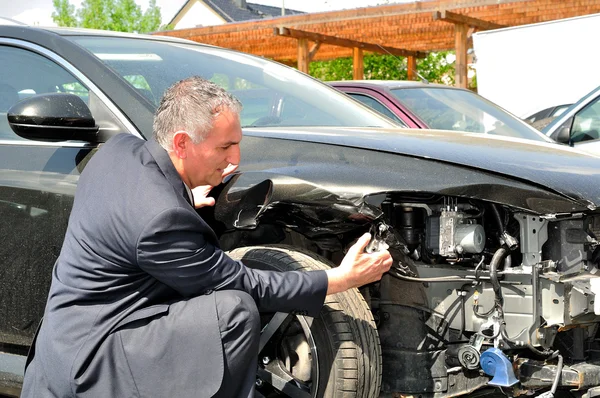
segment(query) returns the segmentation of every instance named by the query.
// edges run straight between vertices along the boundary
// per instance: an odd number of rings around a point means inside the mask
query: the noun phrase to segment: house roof
[[[591,14],[600,12],[600,0],[579,0],[572,2],[561,0],[424,0],[411,3],[393,4],[364,8],[337,11],[285,16],[250,22],[231,23],[215,26],[160,32],[155,34],[174,36],[263,56],[283,62],[294,62],[298,56],[298,40],[274,35],[274,28],[285,27],[376,44],[416,51],[434,51],[455,49],[455,28],[453,23],[433,19],[432,13],[436,11],[446,10],[506,26],[515,26]],[[328,59],[352,56],[352,49],[330,45],[324,41],[314,56],[314,60]]]
[[[281,16],[281,7],[276,7],[258,4],[252,3],[247,3],[247,7],[255,12],[273,17]],[[285,7],[285,15],[293,15],[306,14],[305,12],[291,9]]]
[[[258,4],[249,3],[245,3],[245,8],[237,5],[231,0],[201,0],[203,2],[222,18],[227,22],[238,22],[255,20],[259,19],[275,17],[281,15],[281,8],[277,7],[266,6]],[[175,20],[184,9],[189,8],[189,4],[200,0],[188,0],[183,5],[170,21],[172,24]],[[285,8],[286,15],[293,15],[304,14],[300,11],[292,10]]]

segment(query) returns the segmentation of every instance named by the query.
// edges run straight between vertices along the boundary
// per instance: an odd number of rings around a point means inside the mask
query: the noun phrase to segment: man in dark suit
[[[166,92],[156,113],[154,124],[155,137],[146,142],[131,135],[119,135],[108,141],[89,162],[81,176],[61,253],[54,269],[44,320],[34,343],[34,353],[25,374],[23,397],[252,397],[253,393],[260,328],[258,309],[269,311],[304,311],[314,316],[320,312],[325,296],[377,280],[391,267],[391,257],[387,251],[373,254],[363,253],[370,236],[365,235],[351,249],[339,267],[327,271],[278,273],[250,269],[221,252],[216,235],[195,211],[192,189],[207,192],[206,187],[216,186],[240,159],[239,143],[243,139],[239,121],[240,102],[213,83],[195,77],[178,82]],[[212,205],[212,201],[199,194],[196,205]]]

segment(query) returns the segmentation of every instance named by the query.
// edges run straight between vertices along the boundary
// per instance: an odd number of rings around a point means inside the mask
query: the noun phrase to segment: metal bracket
[[[535,215],[531,215],[524,213],[516,213],[514,216],[520,225],[520,231],[521,243],[520,247],[523,255],[523,265],[526,266],[532,267],[541,261],[541,248],[548,238],[548,221]]]

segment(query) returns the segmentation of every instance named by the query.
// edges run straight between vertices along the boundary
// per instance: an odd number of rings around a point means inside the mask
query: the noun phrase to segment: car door
[[[400,121],[400,123],[410,128],[426,128],[426,125],[415,116],[401,106],[393,96],[389,96],[384,92],[376,90],[365,87],[345,86],[336,85],[335,87],[350,96],[354,99],[396,121]]]
[[[32,141],[20,137],[13,132],[8,123],[7,114],[12,105],[29,97],[50,92],[62,92],[78,95],[88,106],[101,130],[115,134],[122,132],[135,133],[126,120],[95,85],[67,61],[43,47],[24,41],[0,37],[0,138],[0,348],[0,355],[15,354],[23,355],[30,344],[37,326],[43,314],[53,266],[61,248],[79,175],[97,147],[81,141],[46,142]],[[0,374],[14,374],[14,361],[5,361],[0,358]]]

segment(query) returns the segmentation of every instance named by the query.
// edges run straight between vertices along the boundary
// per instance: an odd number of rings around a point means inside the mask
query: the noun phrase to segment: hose
[[[500,237],[504,231],[504,223],[500,215],[496,204],[492,204],[491,206],[499,228],[500,232]]]
[[[496,305],[502,309],[503,304],[503,300],[500,283],[498,279],[498,269],[500,264],[502,264],[505,258],[509,253],[509,249],[503,246],[498,249],[494,254],[490,263],[490,280],[495,296],[495,301]]]
[[[558,356],[558,360],[556,374],[550,391],[545,392],[537,396],[537,398],[554,398],[554,394],[555,394],[558,387],[559,382],[562,375],[563,363],[563,357],[559,354],[559,350],[552,353],[552,357]]]
[[[563,358],[559,353],[558,356],[558,361],[556,375],[550,391],[550,392],[554,395],[556,391],[561,377],[563,365]]]
[[[442,277],[432,278],[424,278],[410,277],[403,275],[399,273],[394,269],[390,269],[389,274],[395,278],[407,281],[416,282],[442,283],[443,282],[447,283],[448,282],[473,282],[472,279],[463,278],[455,276]]]
[[[551,351],[542,351],[534,347],[532,344],[528,343],[527,344],[527,348],[532,351],[535,355],[546,357],[554,355],[555,354]]]

